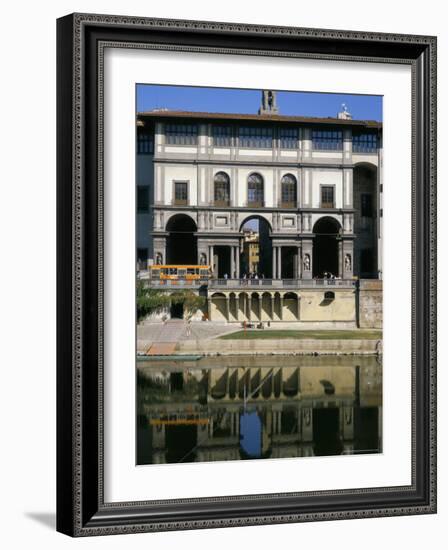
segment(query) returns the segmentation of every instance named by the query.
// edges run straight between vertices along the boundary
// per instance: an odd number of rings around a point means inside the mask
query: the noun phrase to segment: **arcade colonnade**
[[[295,233],[282,234],[272,229],[270,221],[255,214],[247,216],[240,222],[238,218],[234,220],[233,231],[226,233],[198,230],[197,225],[190,214],[179,213],[171,216],[165,226],[165,230],[154,232],[154,262],[161,264],[196,264],[212,266],[214,277],[221,278],[240,279],[249,273],[243,259],[244,241],[243,226],[246,220],[259,218],[265,226],[264,232],[259,232],[260,265],[259,274],[270,279],[310,279],[321,276],[327,271],[342,279],[353,279],[354,237],[351,218],[340,215],[315,217],[311,221],[311,215],[307,216],[305,223],[297,222],[297,229],[303,229]]]
[[[239,322],[296,321],[300,320],[300,296],[295,292],[272,292],[266,291],[262,292],[240,291],[233,292],[215,292],[209,295],[207,299],[207,308],[208,318],[217,321]]]

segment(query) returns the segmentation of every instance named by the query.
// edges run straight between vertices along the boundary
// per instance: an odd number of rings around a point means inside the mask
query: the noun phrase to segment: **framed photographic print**
[[[58,531],[76,536],[431,513],[436,512],[435,370],[436,366],[435,225],[436,175],[436,39],[432,37],[80,14],[58,19]]]

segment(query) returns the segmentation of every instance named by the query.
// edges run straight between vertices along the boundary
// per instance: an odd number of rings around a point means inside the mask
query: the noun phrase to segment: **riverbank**
[[[174,352],[176,354],[223,355],[240,355],[244,354],[257,355],[282,355],[286,354],[297,355],[325,355],[329,354],[342,355],[370,355],[381,353],[381,340],[369,339],[302,339],[290,338],[268,339],[245,339],[247,340],[215,338],[210,340],[194,341],[185,341],[177,343]]]
[[[378,330],[304,330],[292,330],[278,329],[256,330],[242,330],[219,336],[219,339],[242,340],[249,340],[253,339],[260,340],[294,339],[307,340],[381,340],[382,336],[382,331]]]
[[[226,324],[204,323],[193,323],[189,326],[182,319],[165,323],[156,323],[138,327],[137,351],[140,356],[167,355],[198,355],[203,356],[244,354],[249,355],[327,355],[377,354],[382,352],[381,331],[376,330],[348,329],[343,330],[310,328],[306,330],[299,329],[293,325],[261,330],[257,329],[241,330],[241,327]]]

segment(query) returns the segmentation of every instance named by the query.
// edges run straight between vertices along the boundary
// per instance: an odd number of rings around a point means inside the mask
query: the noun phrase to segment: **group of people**
[[[337,280],[341,278],[339,277],[334,275],[333,273],[329,272],[324,272],[322,276],[315,276],[314,279],[322,279]]]
[[[265,279],[265,275],[263,274],[259,274],[256,272],[252,272],[248,274],[244,273],[240,278],[243,280],[254,279],[256,280],[261,279]],[[227,273],[225,273],[223,277],[225,278],[223,279],[228,279],[229,277]]]
[[[242,276],[242,278],[243,280],[248,279],[256,279],[256,280],[265,278],[265,275],[263,274],[259,274],[256,272],[252,272],[246,275],[245,272]]]

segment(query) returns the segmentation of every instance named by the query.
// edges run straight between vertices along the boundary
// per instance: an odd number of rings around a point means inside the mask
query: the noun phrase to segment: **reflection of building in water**
[[[180,373],[166,373],[158,392],[159,400],[161,387],[166,389],[166,398],[155,404],[149,391],[140,403],[139,463],[152,463],[233,460],[252,458],[276,458],[381,452],[381,367],[373,362],[367,367],[304,367],[222,368],[188,371],[181,373],[186,385],[182,393],[172,389],[172,378]]]

